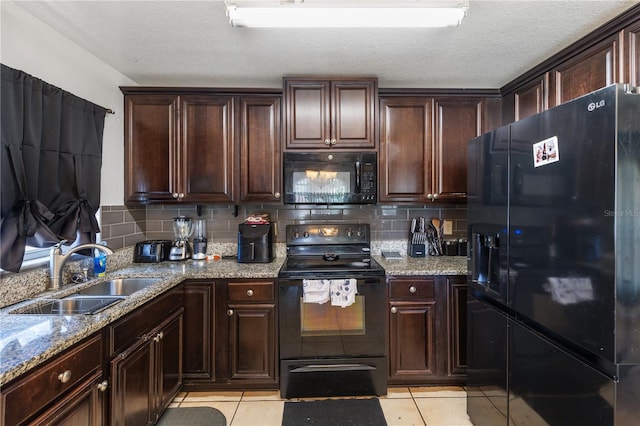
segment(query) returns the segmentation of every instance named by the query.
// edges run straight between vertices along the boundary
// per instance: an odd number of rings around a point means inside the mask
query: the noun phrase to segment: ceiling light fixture
[[[282,28],[413,28],[458,26],[466,15],[468,8],[468,0],[445,0],[437,1],[419,0],[373,1],[307,0],[258,1],[226,0],[225,4],[228,17],[232,26],[239,27]]]

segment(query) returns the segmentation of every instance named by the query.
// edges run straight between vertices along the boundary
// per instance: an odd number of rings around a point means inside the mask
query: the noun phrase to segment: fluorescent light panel
[[[226,6],[231,25],[239,27],[282,28],[415,28],[455,26],[460,24],[468,9],[468,0],[440,1],[422,1],[418,0],[408,1],[310,1],[304,2],[296,1],[234,1],[226,0]]]

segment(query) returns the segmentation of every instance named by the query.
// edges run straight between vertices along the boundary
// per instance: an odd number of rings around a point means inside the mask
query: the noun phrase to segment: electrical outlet
[[[444,222],[443,231],[444,235],[452,235],[453,231],[453,224],[451,220],[444,220]]]

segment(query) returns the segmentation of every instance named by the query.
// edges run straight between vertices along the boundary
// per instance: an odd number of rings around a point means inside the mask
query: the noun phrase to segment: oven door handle
[[[297,368],[291,370],[290,373],[305,373],[317,371],[363,371],[374,370],[377,368],[371,365],[361,364],[323,364],[319,365],[309,365]]]
[[[356,175],[355,184],[355,193],[357,194],[361,193],[361,162],[356,160],[355,165],[355,177]]]

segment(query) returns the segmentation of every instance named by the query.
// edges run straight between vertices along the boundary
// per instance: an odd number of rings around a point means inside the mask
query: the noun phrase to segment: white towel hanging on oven
[[[315,280],[303,279],[303,303],[316,303],[321,304],[325,303],[329,301],[331,297],[330,288],[331,285],[330,280]]]
[[[357,279],[340,279],[338,280],[331,280],[330,289],[331,287],[331,305],[334,306],[347,307],[351,305],[355,302],[355,298],[357,291]]]

